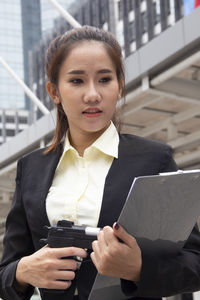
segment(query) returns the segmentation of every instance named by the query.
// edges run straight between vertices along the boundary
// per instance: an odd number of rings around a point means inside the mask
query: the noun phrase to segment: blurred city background
[[[5,221],[13,196],[15,185],[16,163],[21,156],[40,147],[47,145],[52,139],[55,126],[55,114],[54,107],[45,89],[45,79],[44,67],[45,53],[49,43],[55,36],[68,30],[73,27],[55,4],[56,2],[82,25],[92,25],[112,31],[122,46],[124,59],[127,93],[124,107],[121,113],[122,132],[130,133],[163,141],[171,145],[174,150],[174,157],[180,169],[200,169],[200,19],[200,0],[55,0],[0,0],[0,255],[1,255]],[[200,298],[199,294],[195,293],[192,297],[196,300]]]

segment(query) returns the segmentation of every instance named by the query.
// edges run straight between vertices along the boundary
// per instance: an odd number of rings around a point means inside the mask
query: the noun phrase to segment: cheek
[[[120,89],[118,81],[116,81],[112,88],[112,92],[114,96],[114,98],[115,96],[117,100],[118,100],[120,92]]]
[[[62,101],[62,104],[61,102],[64,111],[69,120],[71,119],[75,119],[79,118],[80,114],[80,109],[76,102],[72,100],[74,99],[71,99],[71,96],[70,99],[66,99]]]
[[[110,97],[112,104],[112,105],[116,105],[119,99],[119,95],[120,93],[119,89],[115,87],[116,88],[113,88],[110,92]]]
[[[73,107],[69,106],[71,105],[66,101],[62,101],[62,106],[65,113],[65,114],[69,115],[73,110]]]
[[[108,107],[107,105],[109,115],[113,115],[111,114],[115,113],[118,99],[117,100],[117,95],[115,94],[116,95],[112,95],[112,99],[110,96],[110,102],[109,100]]]
[[[60,93],[61,103],[63,108],[65,112],[70,112],[74,110],[75,110],[76,106],[76,97],[73,92],[66,88],[62,88],[60,89]]]

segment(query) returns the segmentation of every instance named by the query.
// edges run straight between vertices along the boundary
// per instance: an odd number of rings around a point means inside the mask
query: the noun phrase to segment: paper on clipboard
[[[200,202],[199,198],[200,192],[200,170],[194,170],[185,172],[181,171],[152,176],[139,177],[134,180],[119,218],[118,221],[130,234],[137,238],[143,238],[160,243],[168,241],[178,247],[182,247],[189,236],[200,214]],[[120,300],[127,299],[121,291],[120,282],[119,278],[105,276],[98,274],[96,278],[88,300],[112,300],[110,299]]]

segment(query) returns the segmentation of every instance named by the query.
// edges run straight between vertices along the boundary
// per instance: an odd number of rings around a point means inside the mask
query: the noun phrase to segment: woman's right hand
[[[19,261],[16,272],[16,277],[17,289],[24,292],[29,284],[36,287],[40,288],[55,289],[66,289],[70,287],[71,283],[75,276],[75,271],[77,268],[77,262],[73,259],[62,259],[63,257],[72,256],[78,256],[84,258],[87,256],[87,252],[83,249],[74,247],[58,248],[52,248],[45,246],[33,254],[29,256],[24,257]]]

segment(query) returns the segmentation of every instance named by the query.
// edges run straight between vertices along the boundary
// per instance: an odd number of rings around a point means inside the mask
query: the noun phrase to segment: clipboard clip
[[[188,170],[182,171],[184,170],[179,170],[171,172],[167,172],[159,173],[160,176],[174,175],[183,174],[196,173],[200,172],[200,169],[196,169],[192,170]]]

